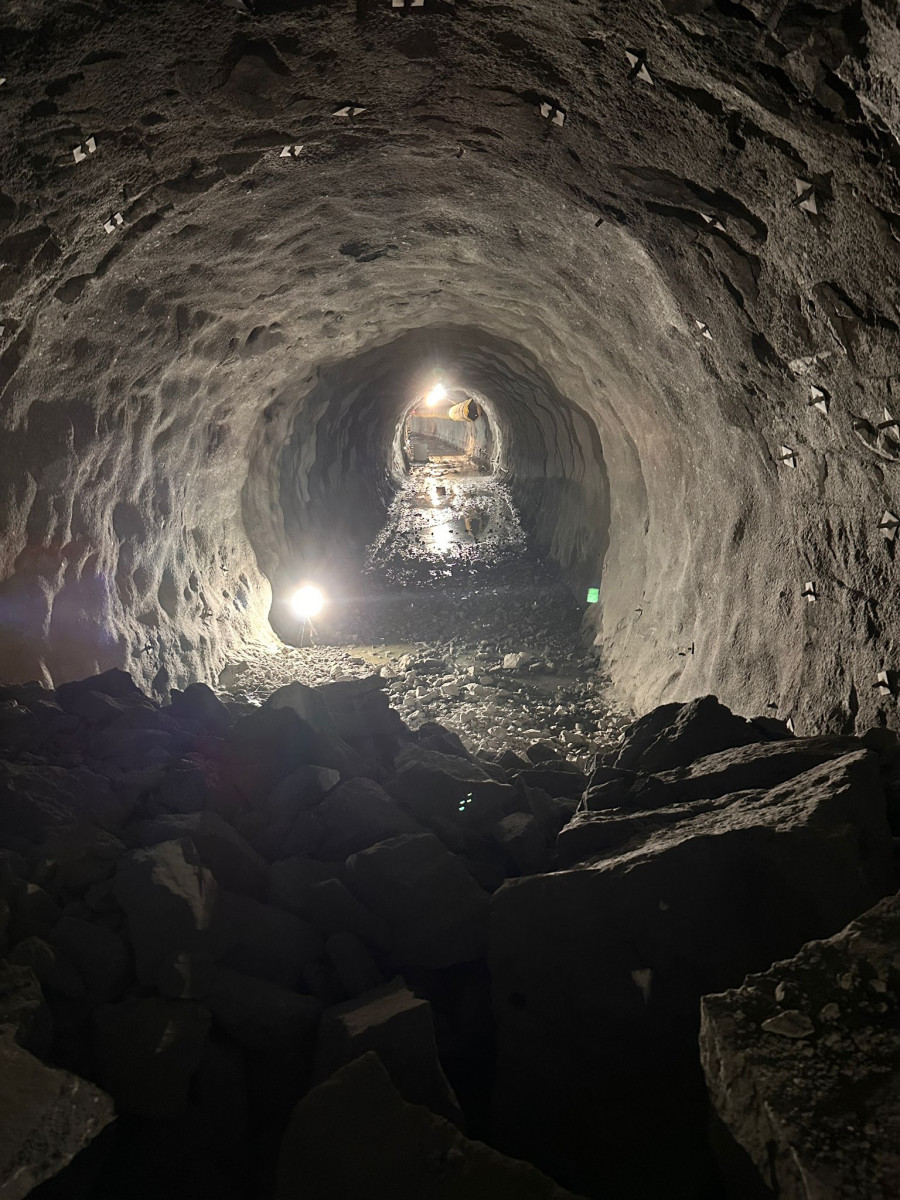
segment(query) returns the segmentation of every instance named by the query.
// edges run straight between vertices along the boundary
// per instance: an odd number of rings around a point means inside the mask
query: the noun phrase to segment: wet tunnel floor
[[[259,702],[274,688],[295,679],[312,684],[381,671],[393,704],[413,728],[432,719],[455,731],[471,751],[521,750],[539,740],[552,740],[577,761],[615,742],[628,717],[610,707],[596,658],[586,650],[581,628],[582,612],[555,566],[530,547],[504,483],[495,475],[482,473],[465,457],[433,454],[427,463],[415,465],[392,505],[384,528],[368,549],[358,597],[332,607],[312,632],[313,645],[255,653],[224,670],[220,686]]]

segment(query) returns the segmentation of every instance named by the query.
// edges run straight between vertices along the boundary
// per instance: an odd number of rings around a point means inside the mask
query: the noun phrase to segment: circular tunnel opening
[[[399,492],[411,497],[410,474],[430,463],[454,458],[454,472],[491,476],[494,488],[508,488],[509,499],[536,551],[554,560],[573,591],[598,584],[608,537],[609,503],[605,464],[596,426],[572,398],[562,395],[535,357],[519,345],[476,328],[452,326],[411,331],[391,342],[320,370],[311,388],[286,387],[269,407],[269,417],[280,410],[284,442],[264,441],[251,465],[244,500],[245,524],[259,564],[272,586],[271,626],[279,637],[292,645],[299,634],[291,599],[298,587],[314,583],[329,599],[321,628],[346,626],[344,614],[365,603],[364,566]],[[270,481],[269,491],[255,490],[262,477]],[[474,515],[475,536],[485,518]]]

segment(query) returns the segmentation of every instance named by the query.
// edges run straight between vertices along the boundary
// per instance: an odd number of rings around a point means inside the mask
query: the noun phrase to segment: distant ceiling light
[[[324,605],[324,596],[320,590],[312,586],[307,585],[300,588],[295,592],[291,600],[291,606],[294,613],[297,617],[305,620],[317,615]]]
[[[443,384],[438,383],[428,392],[425,398],[425,402],[427,406],[432,407],[438,404],[447,398],[448,393],[446,388]]]

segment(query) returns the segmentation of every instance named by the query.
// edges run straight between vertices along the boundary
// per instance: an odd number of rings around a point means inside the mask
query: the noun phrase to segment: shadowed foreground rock
[[[9,1032],[0,1031],[0,1195],[5,1200],[20,1200],[40,1183],[60,1170],[113,1120],[115,1115],[111,1098],[98,1088],[68,1072],[49,1068],[15,1043]]]
[[[830,934],[894,886],[890,837],[877,757],[862,749],[807,772],[769,792],[741,792],[721,799],[660,809],[630,818],[620,844],[567,871],[509,881],[493,896],[489,954],[500,1043],[494,1131],[503,1149],[528,1155],[570,1186],[594,1189],[609,1178],[611,1162],[629,1163],[618,1187],[670,1188],[672,1195],[706,1195],[703,1174],[713,1170],[696,1138],[696,1122],[705,1102],[696,1055],[700,995],[738,981],[811,937]]]
[[[410,730],[387,706],[378,681],[282,692],[297,707],[253,706],[189,690],[165,707],[142,695],[122,672],[61,688],[67,712],[42,688],[14,689],[15,747],[6,746],[0,778],[0,1017],[17,1071],[38,1072],[12,1125],[9,1162],[21,1151],[32,1181],[52,1177],[53,1200],[272,1200],[283,1131],[278,1200],[562,1200],[564,1186],[601,1200],[722,1200],[725,1175],[709,1145],[707,1102],[697,1047],[700,998],[794,953],[811,937],[829,936],[896,887],[889,822],[900,826],[900,753],[895,735],[880,729],[859,738],[791,739],[781,727],[737,718],[713,698],[655,711],[629,730],[630,767],[614,767],[615,750],[596,761],[590,779],[543,742],[473,764],[442,726]],[[166,733],[114,754],[120,730]],[[113,1115],[118,1119],[94,1150],[64,1165]],[[100,1123],[86,1120],[79,1096],[103,1096]],[[101,745],[95,737],[98,715],[112,735]],[[747,1115],[758,1102],[735,1085]]]
[[[295,1109],[282,1146],[277,1175],[276,1200],[441,1200],[578,1200],[528,1163],[506,1157],[482,1143],[465,1138],[453,1124],[421,1107],[404,1102],[376,1054],[368,1052],[312,1091]]]
[[[784,1200],[887,1200],[900,1196],[900,895],[885,899],[833,938],[807,943],[792,960],[775,963],[766,973],[750,976],[740,988],[703,998],[700,1042],[703,1065],[715,1107],[775,1194]]]

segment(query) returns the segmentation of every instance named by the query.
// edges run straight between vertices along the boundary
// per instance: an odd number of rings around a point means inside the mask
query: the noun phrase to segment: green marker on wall
[[[587,603],[591,604],[599,602],[599,588],[595,587],[590,587],[587,592]]]

